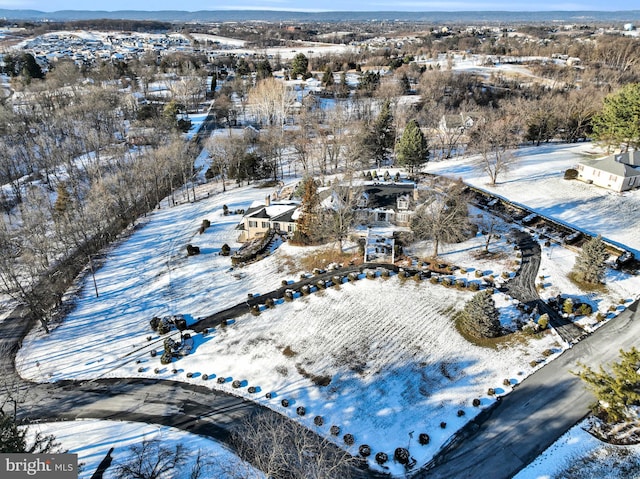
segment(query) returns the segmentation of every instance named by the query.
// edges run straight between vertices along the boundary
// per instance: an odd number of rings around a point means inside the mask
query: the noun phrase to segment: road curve
[[[448,447],[444,448],[427,467],[412,475],[416,478],[474,478],[478,477],[509,478],[536,457],[562,434],[588,413],[588,406],[594,398],[570,371],[578,369],[578,361],[593,366],[617,360],[619,350],[636,346],[635,338],[640,337],[640,324],[636,302],[630,308],[526,379],[499,402],[483,412],[457,435]],[[21,418],[45,420],[87,418],[118,419],[163,424],[228,442],[231,425],[256,412],[277,414],[266,407],[223,392],[181,382],[149,379],[107,379],[91,381],[65,381],[41,384],[30,383],[18,377],[14,368],[15,351],[31,325],[19,307],[13,316],[0,323],[0,347],[12,351],[0,364],[0,372],[4,378],[13,378],[18,387],[28,391],[20,405]],[[384,477],[378,473],[353,470],[357,477]]]
[[[628,309],[527,378],[510,393],[461,431],[457,439],[439,453],[427,469],[414,474],[414,478],[469,478],[490,477],[494,479],[510,478],[539,455],[565,432],[588,414],[590,404],[596,399],[584,386],[581,380],[570,372],[580,370],[579,362],[596,368],[599,364],[609,364],[619,359],[619,350],[638,346],[640,334],[640,317],[637,300]]]

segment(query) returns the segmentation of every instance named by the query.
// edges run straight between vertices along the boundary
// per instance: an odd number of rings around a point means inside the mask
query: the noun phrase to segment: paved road
[[[474,478],[489,477],[493,479],[510,478],[535,458],[567,430],[588,414],[589,406],[594,400],[594,396],[584,388],[583,382],[569,372],[579,370],[579,361],[593,367],[603,364],[608,364],[619,359],[619,350],[640,346],[640,317],[637,300],[630,308],[603,326],[597,331],[527,378],[476,422],[469,425],[456,443],[437,456],[431,469],[417,474],[415,478]]]
[[[578,360],[593,366],[617,360],[619,350],[638,346],[636,338],[640,337],[640,320],[637,301],[632,307],[531,376],[493,407],[485,411],[458,435],[458,439],[436,457],[428,470],[417,471],[415,478],[475,478],[480,477],[509,478],[537,456],[563,433],[588,413],[588,406],[593,399],[578,379],[568,371],[578,369]],[[66,381],[50,384],[33,384],[20,380],[13,369],[13,354],[4,354],[0,369],[3,379],[14,378],[19,388],[28,392],[20,406],[21,416],[36,419],[73,419],[83,417],[129,420],[168,425],[228,442],[231,425],[256,412],[275,413],[252,402],[227,394],[180,382],[139,379],[110,379],[84,382]],[[15,316],[0,323],[0,346],[14,350],[28,328],[20,310],[16,310]]]

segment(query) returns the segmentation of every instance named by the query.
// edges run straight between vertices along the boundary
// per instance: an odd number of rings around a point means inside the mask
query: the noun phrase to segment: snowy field
[[[261,473],[237,458],[235,454],[214,441],[169,427],[139,423],[101,420],[78,420],[73,421],[33,424],[28,427],[29,435],[39,432],[45,435],[53,434],[61,449],[78,456],[78,463],[81,470],[77,479],[89,479],[108,452],[110,448],[114,448],[111,465],[104,474],[104,479],[117,479],[116,469],[119,465],[129,463],[134,456],[130,448],[145,441],[161,441],[163,448],[174,450],[179,443],[187,451],[185,464],[171,475],[172,479],[190,479],[190,475],[198,450],[208,463],[200,479],[222,478],[227,477],[227,471],[233,470],[247,478],[256,479],[264,477]]]
[[[419,464],[425,464],[450,436],[480,410],[470,404],[477,397],[485,407],[496,399],[486,394],[493,387],[498,395],[510,392],[504,381],[515,384],[564,349],[562,341],[551,331],[539,339],[512,340],[493,349],[470,345],[457,332],[450,317],[473,293],[398,277],[363,279],[288,302],[279,301],[274,309],[264,309],[259,316],[247,315],[204,336],[196,334],[194,353],[165,367],[149,351],[161,352],[163,338],[150,330],[149,321],[154,315],[183,314],[189,322],[245,301],[248,293],[264,293],[278,288],[283,280],[297,280],[300,274],[299,258],[309,250],[285,244],[264,260],[240,269],[230,270],[230,258],[217,255],[224,242],[236,249],[238,215],[223,216],[221,207],[226,204],[232,211],[262,199],[272,191],[247,186],[194,203],[154,211],[132,234],[109,251],[105,263],[95,274],[99,298],[89,277],[78,291],[65,298],[73,306],[63,322],[47,336],[37,330],[26,338],[16,361],[23,376],[38,381],[108,377],[157,377],[189,381],[247,397],[289,415],[329,438],[332,424],[341,427],[334,441],[356,455],[360,445],[368,443],[374,453],[384,451],[391,457],[396,447],[407,447]],[[630,301],[640,288],[637,276],[611,275],[608,291],[599,298],[589,297],[570,283],[565,274],[572,268],[575,254],[556,245],[543,250],[541,274],[545,275],[545,294],[565,293],[590,300],[603,313],[620,298]],[[492,260],[477,260],[474,253],[483,247],[482,235],[444,249],[441,257],[465,269],[454,276],[476,282],[475,269],[486,275],[514,274],[513,248],[503,239],[491,245],[491,250],[505,253]],[[519,317],[514,301],[502,294],[495,294],[506,327]],[[200,246],[200,256],[186,257],[185,244]],[[390,460],[385,466],[395,475],[404,473],[400,465]],[[424,432],[431,436],[429,445],[418,445],[417,435]],[[357,440],[349,449],[341,439],[348,432]],[[197,230],[205,217],[212,225],[200,236]],[[325,418],[322,428],[312,424],[316,414]],[[234,390],[230,385],[233,380],[243,381],[243,387]],[[306,408],[305,417],[295,415],[298,405]],[[246,386],[255,386],[259,392],[250,395]],[[289,399],[289,408],[282,407],[281,399]],[[225,384],[217,384],[217,377],[227,378]]]

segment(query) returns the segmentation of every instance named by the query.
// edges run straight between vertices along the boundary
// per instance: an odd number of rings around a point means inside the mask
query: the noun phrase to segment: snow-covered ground
[[[458,334],[450,317],[473,293],[398,277],[363,279],[288,302],[278,301],[274,309],[264,309],[259,316],[244,315],[228,326],[195,337],[194,353],[165,367],[149,351],[161,352],[163,339],[149,329],[151,317],[182,313],[190,322],[246,300],[248,293],[262,293],[278,288],[283,280],[296,280],[301,273],[300,258],[310,250],[285,244],[266,259],[243,268],[231,269],[229,257],[217,255],[224,242],[236,249],[238,215],[223,216],[222,207],[226,204],[232,212],[263,198],[272,191],[246,186],[193,203],[154,211],[132,234],[109,251],[105,262],[95,275],[99,298],[89,277],[80,291],[67,298],[74,306],[64,322],[48,335],[35,331],[26,338],[16,361],[24,377],[39,381],[104,377],[150,377],[180,379],[242,395],[289,415],[330,438],[329,426],[339,425],[341,433],[332,439],[355,454],[362,443],[391,455],[396,447],[407,447],[419,464],[424,464],[454,432],[479,411],[470,404],[477,397],[485,407],[496,399],[486,394],[491,387],[499,394],[508,393],[512,384],[520,382],[537,367],[561,352],[565,346],[552,330],[542,338],[502,343],[494,349],[471,345]],[[609,275],[608,291],[596,299],[579,290],[566,279],[576,255],[558,245],[543,249],[541,274],[545,284],[544,294],[569,294],[589,300],[603,312],[620,298],[629,300],[640,291],[640,279],[616,272]],[[454,276],[477,282],[475,271],[497,276],[515,271],[514,252],[504,236],[490,248],[504,254],[480,261],[474,254],[483,247],[482,235],[444,249],[441,257],[464,269]],[[494,295],[506,326],[519,316],[513,300],[502,294]],[[186,257],[186,243],[201,247],[200,256]],[[392,460],[385,465],[391,473],[402,474],[405,470]],[[348,448],[341,439],[346,432],[355,435],[355,445]],[[465,172],[465,161],[453,160],[447,166]],[[429,445],[418,445],[417,435],[427,433],[431,438]],[[197,230],[205,217],[212,225],[201,236]],[[316,414],[325,418],[322,428],[312,424]],[[295,414],[298,405],[307,409],[304,418]],[[240,389],[231,388],[232,380],[244,381]],[[430,170],[447,165],[444,161],[428,166]],[[250,394],[246,386],[258,387],[258,393]],[[282,407],[281,399],[289,399],[290,407]],[[218,384],[217,377],[227,378],[225,384]],[[548,181],[548,176],[541,173],[540,182]],[[558,157],[567,152],[560,146]]]
[[[29,436],[39,432],[45,435],[54,435],[61,448],[71,454],[77,454],[80,468],[78,479],[89,479],[109,451],[113,447],[111,466],[106,471],[103,477],[107,479],[117,478],[116,470],[119,465],[130,463],[133,456],[130,446],[138,446],[144,441],[160,441],[163,448],[173,451],[179,443],[185,449],[186,463],[172,473],[172,479],[189,479],[198,451],[207,463],[201,479],[227,477],[226,472],[232,470],[246,473],[243,477],[256,479],[264,477],[261,473],[237,458],[235,454],[214,441],[169,427],[140,423],[98,420],[80,420],[60,422],[33,424],[28,427]]]
[[[571,429],[528,466],[515,476],[515,479],[542,479],[565,478],[588,479],[624,479],[637,478],[640,471],[640,445],[626,446],[620,446],[603,443],[587,432],[589,418]]]
[[[424,171],[462,179],[468,183],[523,205],[541,214],[561,221],[583,231],[593,234],[600,234],[609,241],[625,246],[640,257],[640,189],[619,193],[575,180],[563,180],[564,172],[583,159],[606,156],[605,152],[592,142],[566,145],[547,144],[536,147],[528,147],[517,150],[515,163],[509,171],[500,175],[495,186],[489,185],[489,178],[479,165],[477,157],[430,162]]]

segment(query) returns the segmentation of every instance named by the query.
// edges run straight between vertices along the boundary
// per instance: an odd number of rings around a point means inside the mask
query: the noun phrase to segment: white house
[[[640,151],[630,151],[623,153],[608,156],[602,159],[592,160],[586,160],[579,163],[577,167],[578,173],[578,179],[595,185],[613,190],[618,192],[625,191],[640,187]]]
[[[265,203],[254,203],[246,212],[237,228],[241,231],[238,241],[243,242],[249,241],[263,236],[271,229],[290,235],[296,230],[296,221],[299,215],[299,203],[291,201],[289,202],[272,202],[269,194],[265,199]]]

